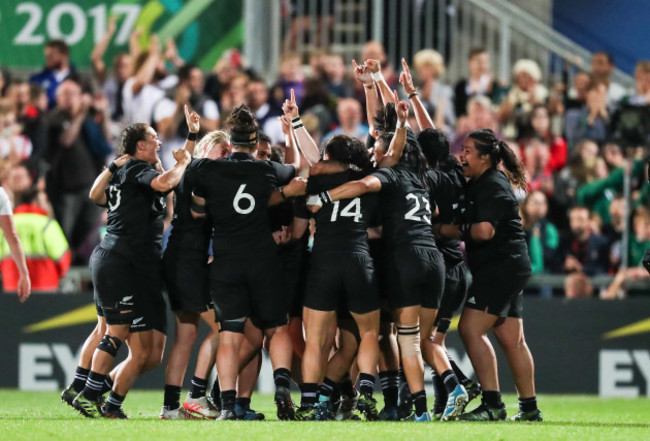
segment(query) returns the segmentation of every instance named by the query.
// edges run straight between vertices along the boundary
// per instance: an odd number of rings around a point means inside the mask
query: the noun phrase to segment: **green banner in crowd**
[[[43,48],[46,41],[53,39],[63,39],[71,46],[71,61],[78,68],[84,69],[90,66],[90,55],[96,42],[104,35],[109,17],[117,16],[117,28],[105,56],[105,61],[109,62],[116,53],[128,50],[129,37],[136,28],[142,28],[141,44],[146,45],[149,34],[158,33],[162,42],[173,37],[183,60],[194,63],[207,70],[212,68],[224,50],[234,47],[240,47],[243,39],[242,0],[73,0],[69,1],[49,0],[28,1],[14,0],[1,0],[0,8],[0,66],[23,69],[38,69],[44,67]]]

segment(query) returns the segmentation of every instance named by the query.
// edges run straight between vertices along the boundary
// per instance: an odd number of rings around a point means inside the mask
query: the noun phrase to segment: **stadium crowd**
[[[96,175],[114,158],[121,129],[134,122],[151,123],[163,140],[161,158],[166,169],[173,164],[172,151],[183,145],[187,130],[182,109],[186,103],[201,116],[201,134],[221,127],[233,108],[245,103],[252,109],[276,156],[284,150],[284,136],[279,119],[282,104],[293,88],[306,127],[319,146],[338,133],[353,136],[365,142],[370,131],[362,85],[354,80],[351,64],[338,55],[317,50],[306,61],[291,52],[282,56],[277,78],[269,87],[260,74],[250,69],[237,50],[226,51],[210,73],[182,61],[172,39],[161,43],[153,36],[146,51],[137,44],[138,31],[131,36],[130,51],[105,61],[104,53],[114,33],[116,24],[110,21],[107,32],[91,54],[92,72],[79,72],[69,61],[69,47],[61,40],[46,43],[44,70],[28,77],[3,70],[0,74],[0,181],[13,202],[16,215],[34,213],[54,219],[41,240],[49,244],[27,252],[35,291],[54,291],[70,264],[85,266],[105,227],[105,214],[86,197]],[[648,276],[639,266],[645,249],[650,247],[650,186],[645,178],[650,136],[650,61],[639,61],[635,71],[636,89],[627,90],[611,80],[615,60],[610,53],[594,53],[589,72],[578,71],[571,84],[557,83],[548,88],[536,61],[520,60],[514,64],[511,84],[501,84],[492,74],[490,54],[481,48],[473,48],[467,56],[469,76],[449,85],[445,82],[445,62],[438,52],[427,48],[417,52],[412,60],[415,80],[423,103],[437,126],[450,138],[452,153],[458,155],[464,136],[476,128],[490,128],[509,144],[525,164],[528,181],[527,192],[519,192],[522,216],[534,274],[566,274],[567,296],[592,296],[590,275],[616,275],[617,286],[600,294],[616,297],[624,280]],[[378,60],[389,87],[398,89],[398,77],[381,44],[368,41],[360,55],[360,60]],[[9,258],[2,263],[5,290],[16,290],[17,269]],[[631,202],[627,219],[623,195],[624,169],[628,166],[631,177]],[[622,232],[627,221],[630,227],[627,269],[620,270],[622,258]],[[1,258],[8,254],[7,244],[3,242]],[[166,232],[173,215],[167,215]]]

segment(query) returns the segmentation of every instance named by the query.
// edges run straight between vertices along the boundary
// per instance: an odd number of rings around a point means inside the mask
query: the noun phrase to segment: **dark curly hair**
[[[369,171],[373,168],[365,146],[361,141],[355,138],[344,135],[336,135],[329,140],[325,148],[325,150],[330,160],[334,160],[346,164],[352,164],[364,171]]]
[[[227,126],[229,127],[231,134],[231,145],[254,149],[256,147],[259,136],[258,135],[259,125],[254,115],[248,106],[244,105],[240,105],[233,109],[227,121]]]
[[[526,190],[527,184],[524,166],[517,158],[509,146],[503,141],[498,139],[495,134],[491,129],[479,129],[471,132],[467,137],[473,140],[476,149],[480,155],[489,155],[492,168],[497,168],[498,164],[502,162],[506,170],[506,174],[511,182],[511,183],[520,188]]]
[[[450,152],[450,145],[446,136],[439,130],[430,128],[426,128],[417,135],[417,140],[427,161],[432,168],[436,168],[438,164],[449,156]]]
[[[135,155],[137,148],[137,143],[146,139],[146,132],[150,125],[143,123],[134,123],[125,128],[122,133],[122,138],[119,151],[121,155],[126,154]]]

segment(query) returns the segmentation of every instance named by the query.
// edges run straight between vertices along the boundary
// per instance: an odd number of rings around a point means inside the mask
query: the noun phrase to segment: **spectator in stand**
[[[275,107],[269,103],[269,96],[267,87],[264,81],[260,79],[253,78],[248,83],[246,103],[254,114],[259,124],[261,131],[269,136],[274,143],[284,143],[284,135],[282,132],[282,126],[278,119],[283,113],[280,108]]]
[[[607,100],[607,88],[605,84],[591,80],[586,97],[586,104],[578,115],[579,120],[574,132],[567,130],[567,137],[574,141],[576,140],[589,139],[599,144],[603,144],[608,139],[609,135],[610,114],[608,109]]]
[[[633,217],[633,230],[630,237],[628,263],[629,267],[639,267],[641,266],[645,251],[650,248],[650,211],[648,207],[640,206],[635,210]]]
[[[582,114],[587,102],[587,93],[589,89],[591,81],[591,77],[585,72],[577,72],[574,77],[573,86],[567,90],[564,88],[563,102],[562,105],[564,116],[563,120],[564,126],[564,132],[569,146],[572,150],[578,141],[575,134],[579,125]]]
[[[56,108],[47,115],[48,138],[49,142],[45,159],[49,167],[47,178],[47,186],[48,196],[53,206],[55,214],[72,248],[74,262],[76,250],[85,240],[95,226],[101,211],[88,197],[90,189],[105,160],[105,156],[101,156],[101,152],[112,151],[104,132],[89,115],[92,99],[88,94],[83,94],[80,85],[70,79],[62,83],[57,91]]]
[[[513,68],[514,82],[506,98],[502,103],[499,110],[499,120],[504,127],[503,132],[508,138],[519,139],[527,124],[530,119],[529,115],[535,104],[545,104],[548,98],[548,90],[540,83],[542,75],[541,70],[535,61],[527,59],[521,59],[516,62]]]
[[[487,96],[491,101],[494,100],[497,90],[496,84],[491,71],[490,60],[490,56],[486,49],[482,47],[475,47],[470,50],[468,59],[469,77],[468,79],[463,78],[456,83],[454,90],[454,105],[457,118],[467,114],[467,106],[469,99],[475,96]]]
[[[340,98],[345,98],[352,97],[354,92],[354,81],[346,75],[346,70],[344,61],[341,55],[331,54],[326,57],[325,69],[327,78],[327,84],[329,95]]]
[[[15,114],[8,100],[0,101],[0,160],[10,166],[18,163],[30,157],[33,149],[30,139],[22,134],[22,127],[17,123]]]
[[[277,107],[281,107],[284,101],[290,98],[290,92],[293,88],[297,104],[300,106],[304,95],[304,88],[305,78],[302,69],[301,59],[299,55],[294,53],[287,53],[282,56],[280,62],[280,74],[278,79],[272,88],[271,95],[273,102]]]
[[[532,273],[535,274],[550,272],[553,268],[556,259],[556,255],[559,245],[559,234],[557,228],[546,218],[548,211],[548,205],[546,197],[543,192],[537,191],[529,193],[523,204],[522,215],[523,213],[522,221],[528,244],[528,250],[531,261]]]
[[[608,241],[610,245],[610,267],[616,270],[619,268],[621,260],[621,241],[623,232],[627,221],[624,215],[625,199],[621,194],[617,194],[612,200],[609,207],[609,221],[603,220],[603,225],[601,229],[601,233]]]
[[[533,108],[530,114],[530,125],[527,137],[537,137],[544,141],[550,148],[550,155],[548,165],[553,173],[558,172],[566,165],[568,153],[566,140],[559,136],[554,136],[551,132],[551,121],[548,109],[544,104],[536,104]]]
[[[455,126],[456,114],[454,108],[452,88],[441,82],[440,77],[444,76],[445,68],[443,58],[437,51],[430,49],[424,49],[416,53],[414,57],[414,64],[420,83],[420,99],[428,109],[429,113],[433,115],[433,119],[436,127],[448,133],[451,133],[452,127]]]
[[[588,277],[583,273],[576,272],[567,275],[564,282],[565,297],[570,299],[581,298],[590,298],[593,294],[593,287]]]
[[[356,138],[365,143],[369,132],[368,126],[362,123],[362,109],[360,103],[356,100],[352,98],[343,98],[338,101],[337,108],[337,113],[340,123],[339,127],[325,135],[325,141],[336,135],[345,135]]]
[[[469,99],[467,106],[467,114],[459,118],[457,128],[451,144],[451,153],[456,155],[461,151],[463,142],[469,132],[482,128],[488,128],[497,134],[497,138],[502,139],[502,136],[498,132],[498,123],[490,101],[486,96],[478,95]],[[517,153],[518,148],[512,150]]]
[[[642,60],[637,63],[635,71],[635,77],[636,87],[635,92],[625,97],[620,101],[618,110],[612,119],[612,130],[615,136],[622,141],[624,147],[646,145],[650,143],[650,60]]]
[[[556,187],[555,197],[561,197],[567,204],[575,198],[577,187],[584,184],[607,176],[607,168],[605,162],[599,155],[599,149],[597,144],[590,140],[583,140],[576,145],[575,150],[569,159],[566,167],[560,172],[556,183]]]
[[[360,59],[364,61],[370,59],[379,61],[381,67],[381,71],[384,78],[389,87],[396,89],[399,82],[399,77],[396,73],[392,65],[389,61],[383,45],[377,41],[368,41],[363,48]],[[362,100],[363,102],[363,95],[361,95]]]
[[[11,167],[2,181],[2,186],[6,191],[14,206],[23,204],[22,195],[27,194],[29,189],[34,188],[38,189],[36,202],[42,209],[46,211],[49,217],[53,217],[53,212],[45,191],[45,180],[40,176],[34,185],[35,180],[28,169],[25,163],[20,163]]]
[[[222,93],[220,105],[221,111],[221,118],[224,122],[230,114],[231,110],[240,105],[245,104],[247,97],[248,84],[250,79],[248,75],[244,73],[237,73],[226,86]]]
[[[91,58],[93,73],[109,103],[111,118],[114,121],[120,121],[123,115],[123,87],[126,82],[133,74],[133,60],[140,52],[138,42],[141,32],[139,28],[134,30],[130,37],[130,53],[119,53],[114,56],[113,61],[113,75],[110,79],[103,59],[106,50],[116,30],[116,16],[111,16],[108,21],[107,29],[105,34],[95,46],[91,54]]]
[[[608,243],[606,238],[594,232],[592,228],[589,209],[583,206],[575,206],[569,211],[570,233],[565,235],[564,239],[560,241],[561,246],[558,253],[559,257],[560,268],[568,273],[578,272],[590,276],[602,274],[607,274],[609,269],[609,250]]]
[[[177,76],[167,74],[157,35],[153,35],[150,39],[149,50],[139,53],[136,59],[133,71],[134,75],[126,80],[122,88],[122,106],[125,124],[138,123],[152,124],[155,107],[165,96],[167,91],[175,87],[178,82]],[[173,54],[167,51],[169,57],[174,58]],[[174,49],[172,40],[168,40],[168,46],[171,42]]]
[[[594,81],[606,85],[606,96],[607,106],[611,112],[613,111],[617,104],[626,94],[625,88],[621,85],[611,80],[612,73],[614,72],[615,67],[614,58],[609,52],[603,51],[594,52],[591,59],[591,74]]]
[[[157,126],[157,130],[163,141],[160,156],[165,169],[171,168],[176,162],[172,154],[173,151],[183,147],[188,133],[185,114],[185,105],[191,110],[197,112],[200,117],[200,132],[204,133],[217,130],[219,126],[219,110],[216,103],[204,93],[204,79],[202,71],[194,65],[186,64],[178,69],[178,85],[176,89],[174,99],[165,97],[154,107],[154,120]]]
[[[56,90],[64,80],[74,73],[74,68],[70,65],[69,58],[69,46],[62,40],[51,40],[46,43],[44,50],[45,62],[45,68],[40,72],[30,77],[29,82],[41,85],[46,91],[49,109],[53,109],[56,105]]]
[[[66,239],[60,226],[57,221],[49,218],[47,212],[37,204],[38,192],[36,188],[32,188],[19,195],[22,203],[14,209],[14,222],[20,239],[23,244],[26,256],[26,263],[31,279],[31,287],[33,292],[57,292],[59,285],[59,281],[66,273],[70,265],[70,253]],[[20,278],[20,273],[13,260],[7,259],[9,252],[7,242],[3,240],[0,244],[0,266],[2,273],[3,286],[5,291],[16,291]]]
[[[10,102],[13,108],[17,123],[22,127],[21,134],[25,135],[31,141],[32,147],[32,152],[29,159],[29,168],[35,172],[38,170],[38,165],[47,144],[46,134],[41,111],[32,104],[30,98],[30,86],[27,82],[19,80],[14,80],[9,87],[7,95]]]
[[[550,150],[548,145],[544,140],[539,137],[532,137],[524,144],[524,153],[523,158],[527,173],[528,187],[528,191],[539,191],[543,193],[547,196],[552,196],[554,189],[553,174],[550,165]]]

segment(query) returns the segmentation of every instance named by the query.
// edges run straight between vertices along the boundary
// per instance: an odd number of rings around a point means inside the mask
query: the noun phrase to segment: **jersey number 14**
[[[361,208],[360,198],[356,197],[350,203],[346,205],[339,214],[339,209],[340,201],[336,201],[333,203],[332,214],[330,220],[331,222],[335,222],[340,214],[341,217],[350,217],[354,218],[354,222],[358,223],[362,217]]]

